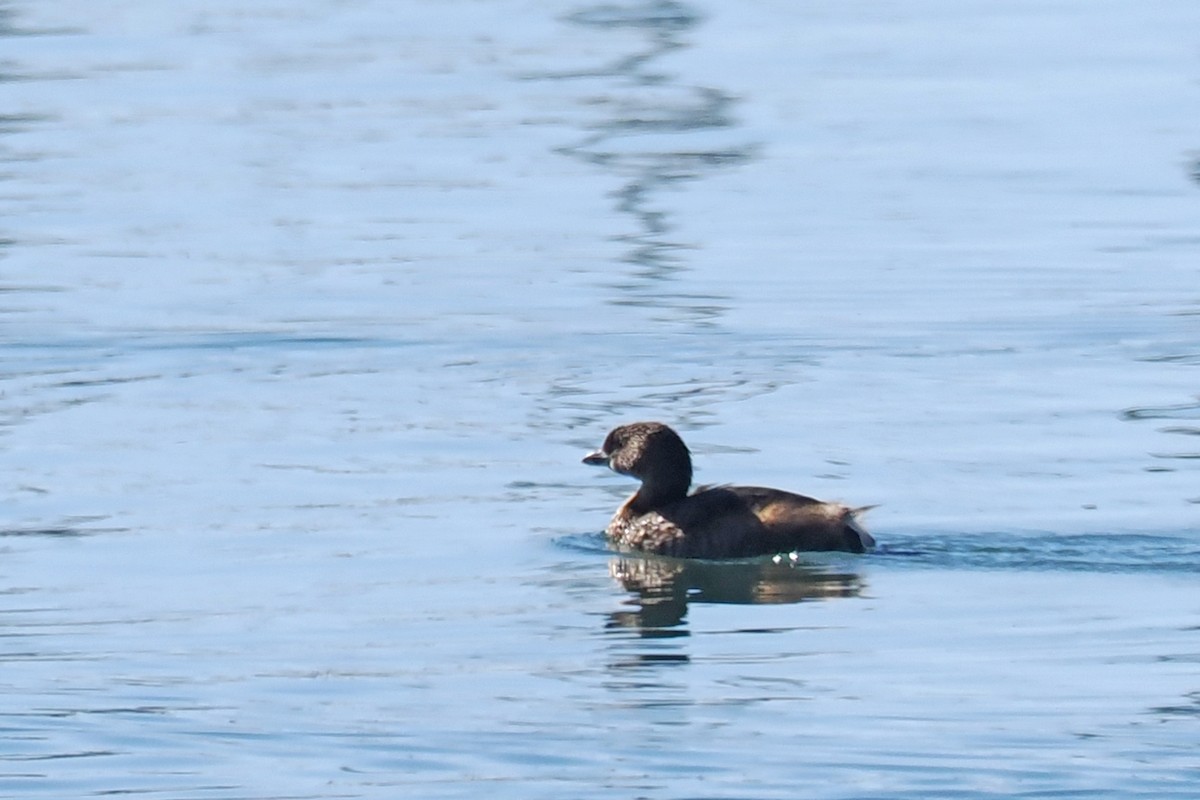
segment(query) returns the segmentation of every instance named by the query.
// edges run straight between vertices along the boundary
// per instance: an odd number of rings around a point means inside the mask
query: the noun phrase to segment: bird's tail
[[[876,507],[876,505],[870,505],[848,509],[845,518],[847,532],[858,538],[861,548],[860,553],[873,549],[876,543],[874,538],[865,528],[858,519],[858,516]]]

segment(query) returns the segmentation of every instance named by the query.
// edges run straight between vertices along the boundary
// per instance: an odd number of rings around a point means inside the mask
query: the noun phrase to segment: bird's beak
[[[597,466],[608,466],[609,462],[610,456],[601,449],[589,454],[582,459],[582,463]]]

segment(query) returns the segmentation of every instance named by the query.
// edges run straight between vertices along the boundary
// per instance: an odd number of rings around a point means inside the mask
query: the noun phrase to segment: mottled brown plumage
[[[669,427],[659,422],[638,422],[612,429],[601,449],[585,457],[583,463],[608,466],[615,471],[642,480],[641,488],[621,506],[607,528],[607,536],[618,549],[642,551],[678,557],[713,559],[741,558],[794,551],[846,551],[862,553],[874,545],[874,540],[855,519],[856,509],[775,489],[740,486],[701,487],[688,495],[692,477],[691,455],[680,437]]]

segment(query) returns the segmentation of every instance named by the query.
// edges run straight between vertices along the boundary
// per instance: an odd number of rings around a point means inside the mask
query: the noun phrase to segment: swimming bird
[[[584,464],[606,466],[618,473],[639,479],[642,485],[618,510],[605,531],[615,548],[686,558],[715,559],[743,558],[796,551],[844,551],[863,553],[875,545],[874,539],[860,524],[856,516],[870,507],[854,508],[776,489],[750,486],[701,486],[689,495],[693,474],[690,452],[678,434],[661,422],[635,422],[610,430],[601,448],[582,459]]]

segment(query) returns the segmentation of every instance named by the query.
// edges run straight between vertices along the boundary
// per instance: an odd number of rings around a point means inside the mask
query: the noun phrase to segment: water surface
[[[1191,797],[1200,774],[1200,393],[1197,7],[1183,0],[1139,4],[868,3],[819,9],[790,4],[473,2],[61,3],[0,4],[0,587],[0,797],[320,798],[422,796],[741,798]],[[717,565],[614,557],[598,533],[630,484],[578,464],[614,423],[647,418],[671,421],[693,447],[700,481],[774,485],[866,505],[880,551]]]

